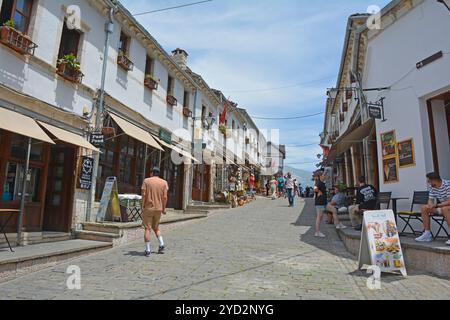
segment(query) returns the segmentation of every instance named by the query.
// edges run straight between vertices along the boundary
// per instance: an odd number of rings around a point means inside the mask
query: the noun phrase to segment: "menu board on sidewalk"
[[[365,211],[364,217],[359,256],[359,269],[362,269],[364,265],[372,266],[376,266],[380,268],[381,272],[399,272],[406,277],[407,275],[404,259],[397,227],[394,214],[392,210],[380,210],[376,211]]]
[[[118,196],[118,192],[117,181],[116,177],[108,177],[106,180],[96,219],[97,222],[110,221],[114,221],[121,220],[120,205]]]

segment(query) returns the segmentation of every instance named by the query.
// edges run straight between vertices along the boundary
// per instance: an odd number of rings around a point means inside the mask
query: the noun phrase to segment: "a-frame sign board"
[[[377,211],[366,211],[364,215],[359,256],[359,269],[361,270],[365,265],[370,266],[378,266],[382,272],[394,273],[399,272],[406,278],[407,274],[399,236],[394,214],[392,210],[379,210]]]
[[[101,200],[96,219],[97,222],[103,222],[108,221],[110,222],[121,221],[120,205],[118,196],[117,177],[108,177],[106,180]]]

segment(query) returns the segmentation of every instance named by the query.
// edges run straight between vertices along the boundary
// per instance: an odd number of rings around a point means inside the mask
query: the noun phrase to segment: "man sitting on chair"
[[[364,211],[371,210],[375,210],[377,203],[377,190],[371,185],[366,184],[365,177],[361,176],[358,180],[359,186],[357,193],[356,200],[356,205],[349,207],[349,212],[352,225],[353,228],[358,231],[361,231],[362,227],[362,215]]]
[[[341,192],[341,188],[339,186],[335,186],[334,190],[335,194],[332,199],[330,203],[329,202],[326,208],[328,216],[328,222],[331,224],[335,223],[336,229],[343,229],[347,228],[343,225],[338,216],[338,213],[347,213],[347,199],[345,195]]]
[[[427,178],[429,186],[429,199],[428,204],[422,207],[421,213],[425,231],[424,231],[423,235],[415,239],[416,241],[421,242],[429,242],[433,241],[433,236],[431,232],[430,221],[430,215],[436,214],[444,217],[447,223],[450,228],[450,181],[441,179],[438,173],[427,173]],[[450,245],[450,240],[445,244]]]

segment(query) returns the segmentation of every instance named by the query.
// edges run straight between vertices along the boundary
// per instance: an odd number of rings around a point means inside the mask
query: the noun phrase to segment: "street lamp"
[[[450,0],[436,0],[439,2],[445,5],[450,12]]]

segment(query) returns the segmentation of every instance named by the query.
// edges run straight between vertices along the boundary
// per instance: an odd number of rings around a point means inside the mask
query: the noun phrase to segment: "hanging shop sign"
[[[106,180],[96,219],[98,223],[99,222],[110,221],[110,222],[121,221],[120,205],[119,200],[118,194],[117,179],[116,177],[108,177]]]
[[[90,190],[92,186],[92,180],[94,163],[94,159],[90,157],[82,157],[81,160],[81,164],[78,185],[80,189],[86,190]]]
[[[90,139],[90,143],[96,147],[97,148],[103,148],[105,143],[104,135],[101,131],[98,131],[91,133]]]
[[[369,106],[368,111],[369,109],[369,114],[370,118],[375,119],[381,120],[382,118],[382,111],[381,107],[375,106]]]
[[[376,266],[383,272],[388,272],[393,273],[400,272],[405,278],[407,274],[399,236],[394,214],[393,210],[380,210],[376,211],[366,211],[364,214],[361,243],[360,242],[359,263],[359,267],[360,271],[364,266]]]

